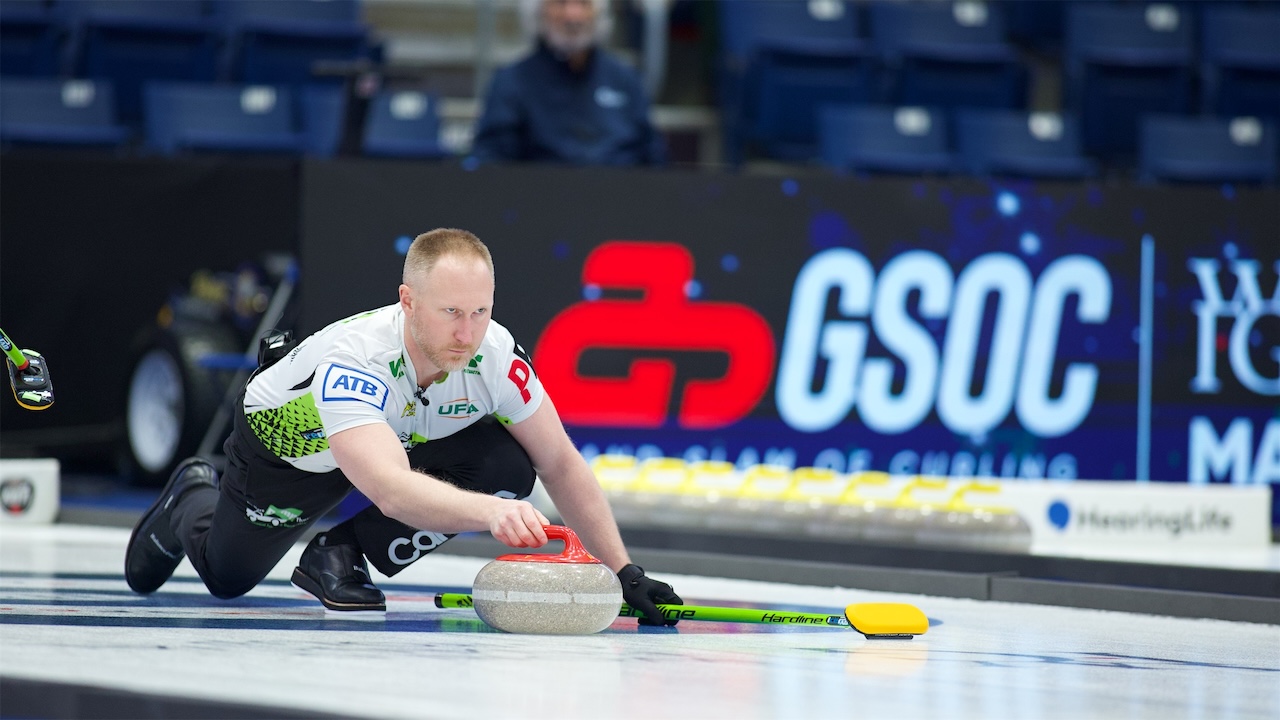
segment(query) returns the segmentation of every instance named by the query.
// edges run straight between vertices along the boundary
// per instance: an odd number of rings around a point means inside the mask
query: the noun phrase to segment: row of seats
[[[1042,2],[918,1],[787,0],[721,1],[720,93],[731,160],[738,160],[751,151],[781,160],[806,160],[816,156],[818,110],[823,104],[876,102],[897,105],[1026,109],[1029,74],[1009,23],[1017,8]],[[1051,60],[1063,79],[1062,107],[1080,118],[1085,151],[1105,162],[1126,162],[1137,149],[1138,117],[1152,113],[1280,117],[1280,4],[1223,1],[1207,3],[1087,1],[1045,3],[1037,12],[1059,12],[1063,29],[1063,47]]]
[[[341,64],[377,60],[380,51],[360,17],[359,0],[0,0],[0,74],[7,76],[71,77],[110,81],[114,85],[120,117],[128,124],[139,124],[143,112],[142,85],[148,81],[225,82],[268,84],[316,83],[316,63],[338,63],[332,82],[341,82]]]
[[[146,151],[167,155],[205,151],[236,152],[277,152],[327,157],[336,154],[344,138],[350,111],[344,88],[322,85],[248,85],[148,82],[142,88],[144,122],[141,143]],[[135,141],[133,129],[116,121],[116,89],[105,81],[7,78],[0,80],[0,142],[7,144],[38,144],[125,147]],[[368,155],[433,158],[445,155],[440,142],[440,123],[435,98],[422,92],[382,90],[369,99],[359,139],[359,150]]]
[[[1078,119],[1054,113],[1031,113],[994,109],[963,109],[951,112],[915,107],[854,105],[824,107],[819,115],[821,162],[839,171],[909,173],[960,173],[1048,178],[1088,178],[1098,173],[1098,164],[1083,152],[1082,133]],[[1249,116],[1231,119],[1152,114],[1139,118],[1138,175],[1144,180],[1274,183],[1280,166],[1280,150],[1276,123]]]
[[[839,171],[907,173],[961,173],[1048,178],[1086,178],[1098,174],[1098,163],[1084,154],[1079,121],[1071,116],[992,109],[941,110],[918,107],[852,105],[823,107],[819,117],[819,140],[822,162]],[[145,112],[144,149],[165,155],[206,151],[276,152],[328,157],[337,153],[352,114],[344,90],[328,86],[287,86],[150,83],[143,90]],[[1142,118],[1139,169],[1146,179],[1194,181],[1275,182],[1279,160],[1276,123],[1249,117],[1225,119],[1153,115]],[[0,82],[0,143],[125,146],[132,141],[132,131],[114,120],[112,84],[85,80],[6,79]],[[444,158],[436,98],[420,92],[383,90],[371,97],[359,135],[359,150],[367,155],[421,158]]]

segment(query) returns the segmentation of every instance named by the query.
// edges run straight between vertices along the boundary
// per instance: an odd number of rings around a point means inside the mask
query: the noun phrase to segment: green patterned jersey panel
[[[249,426],[271,452],[281,458],[299,458],[323,452],[329,449],[329,443],[312,396],[309,392],[276,408],[270,408],[246,414]]]

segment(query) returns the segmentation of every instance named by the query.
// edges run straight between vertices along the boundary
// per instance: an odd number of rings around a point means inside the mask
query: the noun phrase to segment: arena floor
[[[868,640],[852,630],[686,622],[673,629],[642,628],[623,618],[599,635],[564,637],[510,635],[489,629],[469,610],[438,610],[432,602],[435,591],[467,592],[484,558],[436,554],[381,584],[390,599],[385,621],[331,620],[311,597],[287,584],[299,545],[263,586],[236,602],[211,599],[187,562],[160,592],[145,598],[130,593],[120,573],[127,528],[60,525],[0,527],[0,717],[23,717],[714,718],[1188,718],[1273,718],[1280,703],[1280,625],[1172,618],[1138,614],[882,593],[664,574],[690,604],[755,606],[837,613],[852,602],[897,601],[915,603],[930,619],[929,633],[911,640]]]

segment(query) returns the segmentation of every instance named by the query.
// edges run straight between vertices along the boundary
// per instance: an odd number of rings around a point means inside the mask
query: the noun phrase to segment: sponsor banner
[[[1267,548],[1270,543],[1270,487],[1191,486],[1179,483],[1152,483],[1077,481],[1068,483],[1050,482],[1003,483],[1000,492],[988,498],[990,503],[1015,509],[1027,522],[1032,531],[1033,545],[1041,549],[1105,544],[1121,547],[1150,546]]]
[[[55,522],[60,506],[60,463],[55,459],[45,458],[41,459],[10,459],[0,460],[0,523],[48,524]]]
[[[550,168],[461,168],[371,163],[305,165],[303,322],[305,331],[383,302],[399,276],[403,250],[416,233],[441,225],[466,227],[491,245],[499,278],[494,313],[532,353],[533,366],[584,454],[605,452],[831,468],[1013,479],[1174,481],[1199,485],[1260,486],[1280,482],[1280,197],[1275,189],[1166,188],[948,179],[858,179],[819,175],[785,178]]]

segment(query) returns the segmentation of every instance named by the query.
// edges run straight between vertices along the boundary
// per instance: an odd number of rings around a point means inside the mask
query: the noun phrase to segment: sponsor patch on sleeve
[[[527,387],[533,376],[530,366],[524,361],[517,357],[513,359],[508,372],[508,379],[514,384],[518,391],[522,400],[525,404],[529,403],[531,399],[531,393]]]
[[[356,401],[366,403],[383,411],[389,394],[389,388],[381,379],[364,371],[332,363],[325,372],[321,398],[322,401]]]

